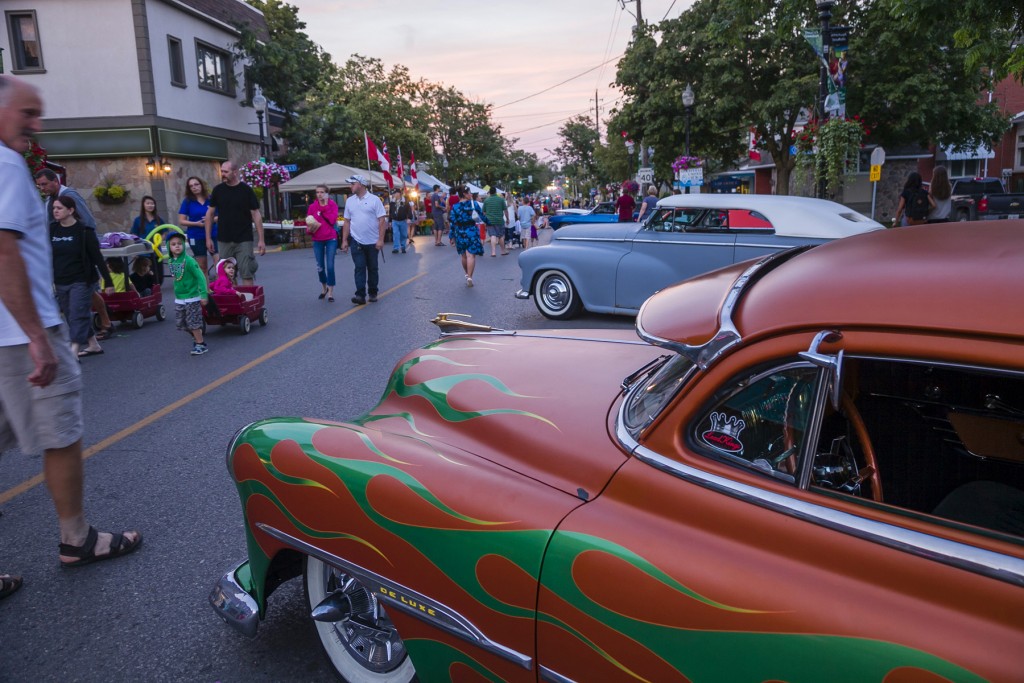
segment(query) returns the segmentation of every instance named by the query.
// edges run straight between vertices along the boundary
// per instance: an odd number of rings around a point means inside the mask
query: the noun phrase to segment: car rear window
[[[728,227],[731,229],[749,229],[772,230],[774,226],[771,223],[765,216],[756,211],[737,209],[732,209],[728,211]]]

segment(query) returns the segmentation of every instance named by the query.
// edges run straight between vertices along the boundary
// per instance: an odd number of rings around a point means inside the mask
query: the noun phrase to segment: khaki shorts
[[[45,388],[29,385],[27,378],[35,368],[26,344],[0,347],[0,453],[16,446],[29,455],[47,450],[67,447],[83,437],[83,420],[81,394],[82,384],[80,367],[71,349],[66,326],[62,324],[48,329],[50,343],[58,360],[57,374],[53,382]]]
[[[252,240],[240,242],[230,242],[220,241],[218,245],[220,249],[219,255],[221,260],[232,256],[236,260],[237,276],[240,279],[252,279],[259,267],[254,255],[254,244]]]

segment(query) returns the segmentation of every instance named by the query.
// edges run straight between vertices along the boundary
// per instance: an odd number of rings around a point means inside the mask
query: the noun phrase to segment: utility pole
[[[620,4],[624,10],[627,2],[635,2],[636,8],[635,16],[636,20],[634,31],[635,36],[639,34],[643,26],[642,9],[641,0],[620,0]],[[648,147],[645,139],[641,139],[640,144],[640,167],[646,167],[650,164],[647,151]],[[640,191],[643,193],[644,189],[641,185]]]
[[[595,95],[593,100],[595,107],[595,132],[598,137],[598,143],[600,143],[599,104],[598,91],[595,87]]]

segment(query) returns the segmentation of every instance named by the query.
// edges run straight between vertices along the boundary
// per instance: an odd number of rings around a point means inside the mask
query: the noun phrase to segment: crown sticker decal
[[[708,445],[718,450],[732,454],[742,454],[744,448],[739,436],[746,426],[745,421],[735,416],[729,416],[721,412],[714,412],[710,415],[711,427],[701,434],[701,439]]]

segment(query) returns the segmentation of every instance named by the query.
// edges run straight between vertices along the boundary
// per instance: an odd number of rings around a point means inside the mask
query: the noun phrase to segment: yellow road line
[[[83,450],[83,460],[87,459],[157,421],[184,406],[242,375],[250,370],[329,327],[363,308],[359,306],[351,309],[329,320],[219,378],[207,385],[151,414],[145,418]],[[0,493],[0,505],[44,482],[43,474],[39,474],[15,486]],[[422,277],[426,273],[420,273],[385,291],[380,296],[385,296],[401,288]]]

